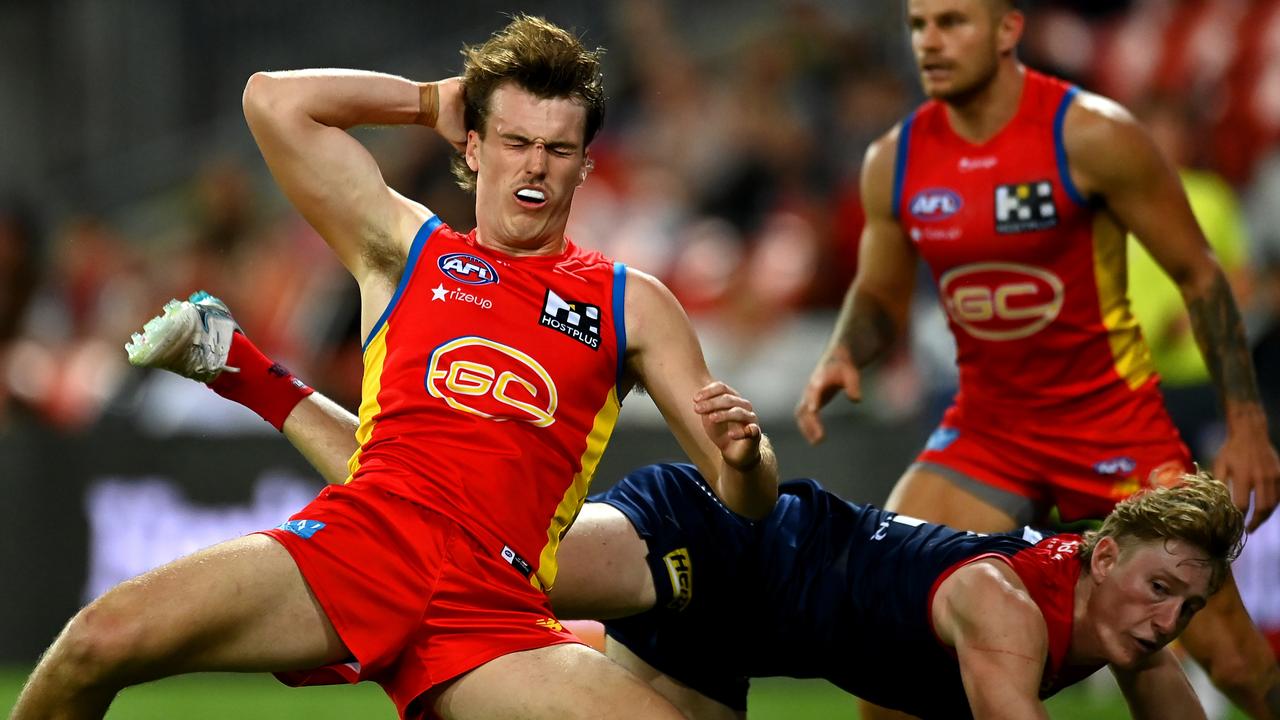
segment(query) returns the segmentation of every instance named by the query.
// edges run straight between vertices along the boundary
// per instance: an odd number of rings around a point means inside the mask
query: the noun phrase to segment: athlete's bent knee
[[[131,678],[155,658],[147,658],[144,626],[137,614],[129,613],[100,600],[83,609],[71,620],[51,650],[50,662],[60,666],[61,674],[77,686],[104,688],[119,688],[131,683]]]

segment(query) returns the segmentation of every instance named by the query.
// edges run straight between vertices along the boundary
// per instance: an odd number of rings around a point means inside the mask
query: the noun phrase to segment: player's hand
[[[439,104],[435,130],[459,152],[466,151],[467,134],[464,122],[464,109],[465,105],[464,86],[461,77],[452,77],[435,83],[439,94]]]
[[[1280,496],[1280,458],[1268,439],[1265,423],[1253,423],[1245,430],[1230,432],[1214,463],[1214,474],[1229,486],[1236,506],[1247,513],[1252,498],[1253,512],[1247,527],[1248,532],[1256,530],[1274,511]]]
[[[843,389],[847,397],[853,402],[861,401],[860,374],[847,349],[836,344],[823,355],[812,373],[794,412],[799,429],[810,444],[817,444],[825,438],[825,430],[819,415],[821,408],[828,403],[838,390]]]
[[[726,464],[740,471],[748,471],[761,461],[760,447],[762,432],[757,415],[750,401],[738,395],[736,391],[725,383],[716,381],[704,387],[693,396],[694,408],[701,418],[704,430],[720,451]]]

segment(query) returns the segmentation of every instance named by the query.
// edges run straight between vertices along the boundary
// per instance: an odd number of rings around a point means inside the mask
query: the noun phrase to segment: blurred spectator
[[[40,274],[39,240],[32,209],[18,200],[8,200],[0,203],[0,429],[8,424],[12,390],[10,378],[13,359],[13,343],[32,297]]]
[[[101,219],[86,216],[69,221],[54,241],[52,272],[39,286],[19,334],[10,345],[5,380],[13,397],[51,425],[69,430],[81,429],[96,420],[104,407],[112,399],[124,375],[124,358],[119,349],[120,339],[128,336],[130,310],[141,308],[142,290],[141,268],[135,248],[107,227]]]

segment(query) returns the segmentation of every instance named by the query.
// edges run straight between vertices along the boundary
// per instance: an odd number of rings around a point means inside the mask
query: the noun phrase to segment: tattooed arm
[[[904,326],[912,294],[916,265],[916,253],[893,214],[892,193],[898,129],[894,130],[868,148],[862,171],[861,192],[866,218],[860,241],[858,271],[846,297],[828,346],[816,365],[795,411],[797,422],[804,436],[812,443],[820,442],[825,434],[818,412],[841,388],[852,402],[861,400],[860,369],[882,355],[892,344]]]
[[[1252,497],[1253,509],[1249,530],[1255,529],[1275,510],[1280,482],[1280,460],[1271,444],[1241,317],[1226,280],[1193,215],[1177,175],[1145,131],[1125,110],[1108,100],[1085,93],[1069,109],[1063,134],[1073,178],[1084,195],[1101,201],[1125,227],[1129,227],[1178,286],[1186,302],[1195,335],[1214,382],[1227,421],[1228,436],[1214,464],[1215,474],[1230,484],[1236,504],[1246,511]]]

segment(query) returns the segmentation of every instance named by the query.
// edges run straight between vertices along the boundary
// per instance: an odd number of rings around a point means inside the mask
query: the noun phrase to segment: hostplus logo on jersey
[[[480,285],[495,284],[499,282],[498,274],[491,264],[481,258],[465,253],[450,253],[439,257],[438,266],[442,273],[448,277],[459,282],[470,285]]]
[[[995,217],[996,231],[1003,234],[1018,233],[1050,229],[1059,223],[1053,196],[1053,184],[1049,179],[1031,182],[1001,185],[995,189]]]
[[[952,217],[962,208],[963,202],[959,194],[947,188],[929,188],[919,192],[910,200],[909,211],[912,216],[919,220],[927,222],[934,222],[944,220]]]
[[[564,299],[549,288],[545,294],[544,305],[539,322],[543,326],[556,330],[595,350],[599,349],[600,339],[600,310],[598,306],[576,301]]]

